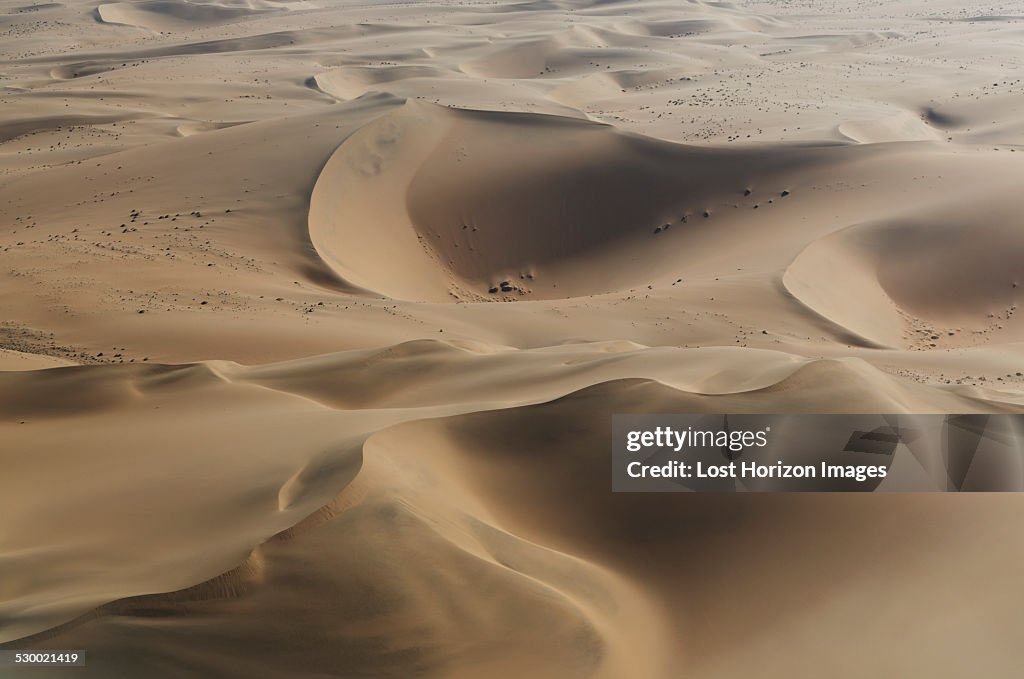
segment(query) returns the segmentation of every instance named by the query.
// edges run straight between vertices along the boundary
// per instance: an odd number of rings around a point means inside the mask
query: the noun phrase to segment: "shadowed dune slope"
[[[0,591],[5,646],[89,648],[85,678],[129,674],[144,654],[151,677],[180,676],[180,663],[201,676],[291,676],[295,666],[330,675],[342,662],[349,672],[424,677],[523,676],[668,676],[674,666],[704,678],[757,669],[762,676],[786,677],[787,657],[813,638],[821,653],[799,654],[808,671],[823,667],[839,637],[855,636],[888,671],[915,663],[938,670],[953,658],[932,640],[952,634],[987,635],[951,613],[916,569],[895,567],[920,560],[942,564],[934,579],[1021,555],[1007,542],[992,555],[960,550],[1006,528],[1014,497],[966,498],[958,511],[927,498],[784,495],[755,497],[607,495],[608,417],[619,412],[758,412],[814,410],[908,412],[934,407],[963,412],[1002,407],[981,390],[910,385],[858,361],[803,361],[739,349],[679,350],[595,344],[523,352],[492,346],[418,341],[373,354],[359,351],[252,368],[224,362],[179,366],[82,367],[0,374],[1,434],[33,457],[8,466],[18,476],[1,505],[22,519],[2,532],[6,563],[33,577],[6,578]],[[882,654],[905,609],[891,601],[867,627],[844,614],[865,578],[873,580],[884,594],[913,591],[936,625],[906,634],[898,652]],[[767,661],[752,650],[737,654],[705,627],[710,619],[757,649],[769,620],[788,635],[770,635],[779,660]],[[750,384],[748,371],[708,373],[707,365],[777,362],[775,375]],[[1015,576],[1006,568],[967,584],[971,596],[987,597]],[[985,666],[998,672],[1012,661],[1012,644],[993,641]],[[813,617],[831,621],[829,634],[811,623],[797,591],[814,591]],[[877,555],[876,570],[857,571],[863,549]],[[416,368],[425,362],[445,365],[446,380]],[[241,659],[227,650],[244,638],[248,650]],[[387,382],[390,394],[367,393],[366,386]],[[655,366],[674,366],[678,372],[649,377]],[[60,455],[72,440],[79,453],[72,461]],[[108,431],[119,430],[119,449],[110,451]],[[754,592],[770,605],[749,608]],[[95,566],[62,570],[67,561]]]
[[[447,109],[410,101],[399,111],[380,118],[345,140],[319,176],[310,205],[310,236],[318,251],[348,282],[400,299],[443,301],[519,296],[534,299],[564,298],[619,290],[646,280],[651,265],[679,255],[664,248],[670,230],[685,232],[710,228],[712,213],[742,196],[751,181],[783,188],[796,171],[839,161],[833,148],[801,153],[778,149],[743,151],[689,147],[620,133],[608,126],[568,118]]]
[[[250,3],[240,4],[192,2],[188,0],[144,0],[140,2],[100,4],[96,11],[100,20],[107,23],[135,26],[158,32],[186,30],[234,22],[250,17],[274,11],[269,3]]]
[[[883,344],[899,346],[914,341],[941,339],[963,343],[999,336],[1021,336],[1022,327],[1016,314],[1024,281],[1024,263],[1018,255],[1024,247],[1024,234],[1019,227],[1019,211],[1007,204],[1020,198],[987,196],[968,208],[951,209],[940,213],[924,212],[911,221],[858,224],[815,241],[796,257],[782,277],[788,289],[811,308],[860,335]]]

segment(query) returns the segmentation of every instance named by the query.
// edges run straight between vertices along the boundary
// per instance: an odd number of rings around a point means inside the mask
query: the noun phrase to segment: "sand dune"
[[[108,23],[135,26],[158,32],[181,30],[233,22],[274,10],[268,6],[253,5],[249,2],[244,6],[215,3],[198,3],[185,0],[144,0],[140,2],[100,4],[96,9],[99,20]]]
[[[868,411],[938,407],[965,411],[993,406],[925,387],[908,388],[864,364],[813,361],[797,367],[784,353],[775,358],[783,372],[750,385],[742,361],[765,362],[745,349],[698,350],[699,360],[686,360],[684,350],[602,346],[521,352],[495,347],[417,343],[367,357],[364,351],[253,369],[224,363],[175,367],[89,367],[2,375],[5,438],[19,445],[45,426],[47,444],[17,466],[16,488],[3,502],[33,520],[5,531],[9,567],[34,577],[5,579],[5,638],[42,644],[78,643],[107,658],[85,674],[129,672],[139,652],[153,662],[186,662],[214,675],[258,670],[266,676],[285,676],[294,662],[327,671],[343,658],[350,671],[414,672],[424,676],[470,676],[484,671],[619,676],[631,666],[659,675],[683,660],[691,667],[715,666],[715,648],[690,639],[680,647],[665,638],[666,630],[691,624],[716,599],[719,623],[756,637],[755,622],[736,618],[751,582],[734,594],[711,572],[719,549],[742,550],[760,539],[754,525],[727,547],[714,535],[730,514],[759,512],[761,521],[780,520],[789,532],[822,534],[827,521],[849,521],[847,498],[813,498],[813,513],[807,496],[765,497],[761,502],[657,502],[630,495],[609,502],[604,476],[607,434],[588,426],[596,412],[804,410],[829,401]],[[902,517],[881,537],[902,554],[912,553],[900,529],[943,511],[943,530],[914,540],[915,558],[956,559],[948,533],[975,540],[986,502],[978,497],[978,515],[949,514],[949,505],[896,495],[882,505],[857,503],[858,512]],[[787,581],[767,553],[751,577],[770,582],[780,607]],[[713,396],[692,370],[712,371],[716,351],[736,366],[731,383],[716,371]],[[684,366],[680,377],[614,379],[614,375],[642,375],[644,363],[654,373],[667,364]],[[259,640],[240,662],[223,651],[239,638]],[[839,615],[844,589],[822,599],[820,615]],[[70,436],[76,441],[76,463],[53,468]],[[460,605],[466,587],[491,592],[484,602]],[[59,503],[36,489],[45,476],[48,487],[64,487]],[[580,455],[597,455],[587,479],[579,479]],[[410,362],[445,371],[443,382],[412,368]],[[119,455],[106,445],[113,422],[118,422]],[[810,583],[824,589],[838,576],[821,572]],[[803,625],[795,610],[781,613],[786,625]],[[100,495],[111,499],[104,509],[83,510]],[[63,566],[69,561],[96,566],[77,569],[71,580]],[[686,565],[691,577],[671,576],[672,564]],[[1001,581],[996,576],[978,587],[981,597]],[[919,665],[938,668],[946,659],[941,653]],[[69,526],[64,511],[77,508],[82,517]],[[656,531],[637,543],[636,526]],[[201,621],[209,615],[221,620],[214,630]],[[846,620],[843,630],[856,634],[857,622]],[[584,367],[565,360],[589,355]],[[392,386],[377,397],[365,389]],[[307,644],[310,636],[334,643]],[[879,633],[867,643],[887,643]],[[623,615],[638,622],[623,628]],[[693,595],[707,602],[694,609]]]
[[[354,99],[376,90],[382,85],[396,81],[406,81],[410,79],[431,78],[443,75],[440,70],[427,67],[414,67],[392,66],[390,67],[344,67],[313,76],[313,82],[317,88],[340,99]]]
[[[561,298],[615,291],[647,281],[674,229],[685,236],[706,229],[725,202],[741,198],[751,175],[773,175],[773,195],[783,201],[787,178],[775,170],[803,164],[791,154],[767,152],[740,153],[689,148],[620,135],[608,127],[565,118],[445,110],[421,104],[410,104],[360,130],[341,146],[318,179],[310,207],[310,235],[319,252],[350,283],[398,298],[419,300],[500,299],[525,296],[534,299]],[[390,270],[385,264],[399,253],[407,265],[403,271]]]
[[[930,125],[928,117],[907,112],[898,112],[890,117],[846,122],[837,126],[837,131],[844,137],[859,143],[880,143],[904,141],[940,141],[945,132]]]
[[[1017,290],[1024,273],[1016,254],[1021,248],[1015,210],[1007,208],[1006,197],[1001,195],[979,205],[998,205],[987,210],[974,206],[921,214],[915,222],[858,224],[815,241],[795,259],[782,278],[788,289],[808,305],[862,336],[890,346],[940,342],[945,346],[969,346],[988,341],[991,333],[1019,338],[1020,326],[1016,319]],[[849,285],[855,285],[859,294],[851,299]]]
[[[1021,665],[1018,573],[1023,557],[1016,495],[610,494],[610,415],[620,412],[1024,413],[1024,325],[1020,325],[1022,135],[1019,20],[1013,8],[949,2],[848,3],[549,0],[487,3],[205,2],[170,0],[93,4],[78,2],[0,6],[0,515],[0,649],[87,649],[82,677],[696,677],[1013,677]]]

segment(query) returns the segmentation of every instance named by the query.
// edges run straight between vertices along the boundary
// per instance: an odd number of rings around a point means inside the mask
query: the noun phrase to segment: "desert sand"
[[[89,665],[73,670],[10,670],[10,677],[579,677],[622,678],[1019,677],[1024,496],[989,494],[612,494],[609,477],[611,414],[635,412],[1024,412],[1024,322],[1017,312],[1024,283],[1024,6],[1015,2],[553,0],[438,2],[128,0],[124,2],[0,0],[0,649],[86,649]]]

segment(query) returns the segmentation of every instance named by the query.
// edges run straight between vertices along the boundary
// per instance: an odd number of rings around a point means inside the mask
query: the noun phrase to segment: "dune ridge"
[[[273,10],[274,3],[258,3],[248,2],[244,4],[190,2],[189,0],[144,0],[140,2],[124,3],[109,3],[99,5],[96,10],[99,20],[106,23],[140,27],[159,32],[171,31],[210,26],[237,21]]]
[[[166,480],[178,474],[168,466],[192,465],[205,451],[188,445],[189,436],[211,436],[198,412],[236,392],[239,411],[218,410],[217,420],[277,413],[287,416],[287,444],[267,445],[273,422],[259,426],[260,456],[251,442],[235,441],[217,450],[225,463],[231,450],[237,462],[217,473],[218,483],[190,484],[189,501],[204,523],[204,557],[192,561],[187,574],[167,567],[182,556],[166,549],[178,520],[145,524],[147,549],[131,560],[135,585],[104,571],[89,589],[105,593],[106,601],[61,595],[49,604],[43,560],[32,582],[6,581],[5,618],[18,610],[22,625],[3,629],[7,644],[62,644],[73,638],[100,650],[123,639],[117,631],[129,625],[153,654],[206,654],[206,666],[216,671],[217,645],[228,629],[263,635],[261,620],[293,595],[297,576],[319,591],[347,591],[372,563],[395,550],[373,537],[377,528],[404,535],[401,548],[428,554],[497,592],[493,610],[478,609],[469,617],[436,617],[415,579],[427,576],[387,569],[393,601],[392,626],[428,625],[432,643],[414,665],[425,675],[533,669],[548,677],[564,672],[614,677],[635,663],[640,648],[648,671],[661,674],[673,663],[664,638],[665,621],[680,613],[661,607],[678,582],[639,577],[639,563],[604,551],[619,538],[595,535],[629,520],[605,504],[601,468],[565,455],[567,436],[595,438],[587,445],[572,445],[575,454],[605,457],[604,432],[579,425],[592,420],[594,409],[610,412],[673,410],[742,412],[819,410],[822,402],[842,403],[845,411],[917,412],[928,406],[966,412],[1006,408],[975,390],[896,387],[892,378],[862,362],[808,361],[797,365],[781,354],[777,374],[750,385],[750,373],[686,375],[711,361],[664,360],[664,353],[686,354],[686,349],[596,346],[525,351],[476,346],[469,349],[437,341],[400,345],[373,355],[358,351],[267,366],[212,365],[63,368],[48,371],[54,399],[79,413],[74,431],[81,451],[103,444],[106,418],[130,419],[132,431],[155,433],[160,444],[136,449],[137,459],[120,463],[123,474],[140,465],[150,469],[131,501],[141,516],[155,516],[174,495]],[[537,663],[513,662],[498,649],[454,666],[442,659],[459,651],[471,620],[512,635],[506,643],[542,650]],[[4,504],[19,507],[36,531],[5,535],[8,552],[42,555],[59,548],[60,530],[46,527],[46,506],[8,495]],[[139,550],[132,523],[123,520],[103,543],[82,523],[75,529],[94,538],[76,557],[102,562],[126,548]],[[59,452],[58,425],[50,424],[52,451],[37,447],[33,464],[19,466],[19,488],[35,488],[33,476],[54,474],[47,460]],[[8,440],[26,436],[51,406],[26,406],[0,423]],[[386,661],[372,652],[371,638],[360,641],[336,622],[325,627],[369,668]],[[106,402],[66,388],[84,372],[121,374],[105,388]],[[271,664],[308,648],[278,641],[253,651],[246,662]],[[203,615],[215,613],[232,621],[202,641],[183,632]],[[296,551],[329,552],[349,565],[329,574],[315,565],[323,559],[295,560]],[[444,382],[409,367],[440,355],[449,361]],[[10,398],[34,372],[0,374],[0,393]],[[698,353],[731,353],[734,360],[764,362],[752,349],[694,349]],[[682,375],[641,377],[645,363],[653,373],[665,364],[679,364]],[[531,434],[519,447],[505,447],[508,426]],[[185,408],[195,431],[173,433],[175,418]],[[591,511],[604,518],[585,531],[572,527]],[[313,610],[310,620],[337,621],[336,609]],[[535,620],[548,642],[523,631],[522,620]],[[264,490],[239,508],[236,491],[251,493],[257,482]],[[622,499],[644,515],[662,505]],[[920,539],[918,545],[934,554],[950,543]],[[362,385],[392,384],[383,401]],[[644,623],[626,630],[616,623],[623,614]],[[119,486],[116,473],[96,480],[112,490]],[[72,494],[84,500],[100,489],[80,486]],[[243,512],[253,527],[243,536],[237,534]],[[336,421],[330,428],[308,426],[325,416]],[[364,563],[340,556],[339,548],[369,559]],[[323,650],[309,662],[330,662],[333,653]],[[590,354],[584,369],[566,358]],[[584,483],[576,476],[581,464],[591,472]],[[515,498],[525,492],[531,499],[526,510]],[[585,493],[588,505],[566,512]],[[804,504],[798,495],[777,506]],[[63,585],[83,591],[85,581]],[[129,667],[120,658],[107,668]],[[458,596],[451,581],[442,590]],[[409,663],[391,654],[387,663]],[[566,525],[550,516],[572,517]]]

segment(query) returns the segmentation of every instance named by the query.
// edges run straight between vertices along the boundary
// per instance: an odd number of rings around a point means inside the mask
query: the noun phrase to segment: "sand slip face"
[[[169,2],[0,4],[0,516],[0,646],[88,649],[83,677],[628,677],[1010,676],[1020,665],[1018,498],[1011,496],[652,496],[608,493],[609,416],[625,412],[1018,412],[1024,409],[1021,324],[1022,96],[1019,7],[943,2],[884,3],[526,2],[475,3]]]
[[[212,26],[219,24],[233,23],[263,12],[271,11],[270,7],[233,6],[229,4],[180,2],[163,2],[158,0],[150,2],[100,4],[96,10],[98,19],[106,23],[139,27],[148,29],[158,33]]]

